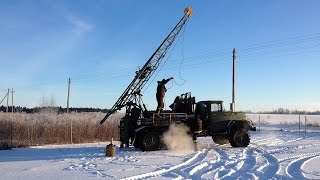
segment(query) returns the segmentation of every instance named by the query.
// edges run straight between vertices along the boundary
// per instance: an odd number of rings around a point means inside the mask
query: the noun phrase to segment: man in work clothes
[[[167,90],[165,86],[165,84],[169,82],[169,81],[173,79],[173,77],[166,79],[161,80],[163,81],[158,81],[158,83],[156,95],[157,102],[158,104],[156,112],[156,115],[159,116],[160,112],[163,110],[164,106],[164,97]]]

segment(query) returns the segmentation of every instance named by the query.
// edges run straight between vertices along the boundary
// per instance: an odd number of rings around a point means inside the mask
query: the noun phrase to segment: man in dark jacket
[[[167,90],[165,86],[165,84],[169,82],[169,81],[173,79],[173,77],[166,79],[161,80],[163,81],[158,81],[157,91],[156,93],[156,97],[158,105],[157,108],[156,113],[159,117],[160,112],[163,110],[164,106],[164,97]]]

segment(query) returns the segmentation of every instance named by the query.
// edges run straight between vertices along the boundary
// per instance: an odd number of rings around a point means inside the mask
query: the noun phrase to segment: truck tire
[[[146,133],[143,138],[142,141],[142,150],[145,151],[153,151],[158,150],[160,149],[161,141],[160,135],[158,133],[151,131],[147,133]]]
[[[248,132],[245,128],[241,127],[235,127],[231,129],[229,136],[229,143],[230,143],[232,147],[247,147],[249,145],[250,141],[250,136]]]

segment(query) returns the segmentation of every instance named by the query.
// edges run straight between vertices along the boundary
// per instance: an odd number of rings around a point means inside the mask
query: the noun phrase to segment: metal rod
[[[9,95],[10,89],[8,89],[7,96],[7,106],[6,111],[8,114],[9,104]]]
[[[305,115],[305,134],[307,131],[307,119]]]
[[[69,77],[68,84],[68,90],[67,103],[67,113],[69,113],[69,104],[70,90],[70,79]]]
[[[235,71],[236,62],[235,64],[236,58],[236,50],[234,47],[233,52],[233,66],[232,81],[232,101],[231,110],[232,112],[235,111],[235,73],[236,69]]]
[[[299,115],[299,133],[301,129],[301,124],[300,113]]]
[[[260,130],[260,113],[259,115],[259,132]]]
[[[13,87],[11,93],[12,91],[12,110],[11,108],[13,114],[14,111],[13,106],[13,95],[14,91],[13,93]]]

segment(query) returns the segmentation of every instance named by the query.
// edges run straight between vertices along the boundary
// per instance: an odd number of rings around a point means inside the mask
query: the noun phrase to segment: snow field
[[[251,132],[251,144],[246,148],[233,148],[229,145],[220,146],[213,143],[211,137],[199,138],[198,143],[199,152],[176,152],[165,150],[145,152],[132,148],[121,149],[117,148],[116,157],[105,157],[105,146],[109,143],[99,143],[75,145],[53,145],[0,151],[0,171],[3,179],[113,179],[303,179],[307,178],[320,179],[320,171],[319,167],[320,153],[320,133],[310,133],[267,130],[262,131]]]

